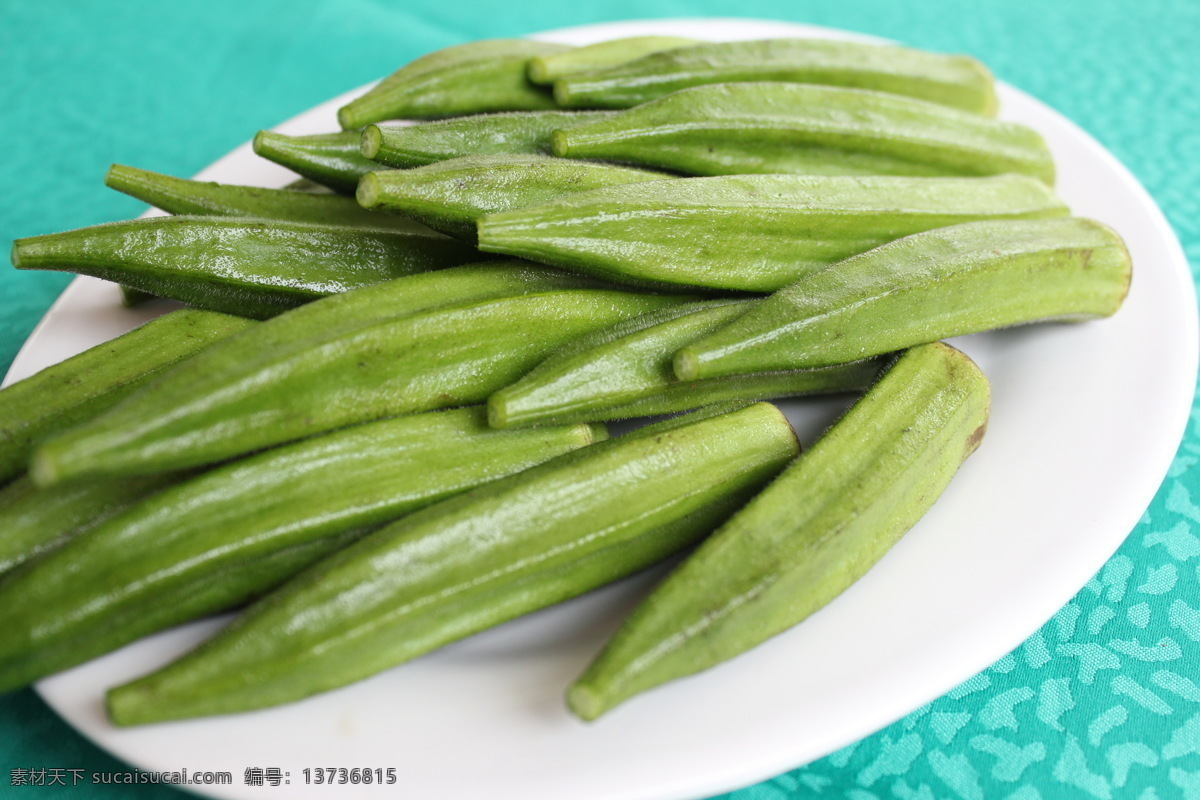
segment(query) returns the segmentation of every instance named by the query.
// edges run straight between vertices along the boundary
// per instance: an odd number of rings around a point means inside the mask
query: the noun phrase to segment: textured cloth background
[[[1000,78],[1043,99],[1091,132],[1137,175],[1168,214],[1195,269],[1200,260],[1200,1],[1174,0],[1099,3],[1094,0],[944,0],[807,2],[671,0],[551,4],[521,0],[493,3],[360,0],[210,0],[203,2],[0,1],[0,235],[6,240],[134,216],[144,207],[101,186],[106,166],[118,162],[188,176],[264,128],[382,74],[427,51],[473,39],[510,36],[548,28],[626,18],[735,15],[808,22],[872,33],[935,50],[968,52],[986,61]],[[728,797],[740,800],[775,798],[1026,800],[1063,797],[1162,799],[1200,796],[1200,417],[1194,410],[1188,434],[1161,492],[1119,552],[1076,598],[1016,651],[946,696],[855,746]],[[176,798],[179,792],[161,787],[90,786],[41,788],[12,785],[13,770],[82,768],[88,772],[125,769],[77,735],[28,690],[0,697],[0,797]],[[23,273],[0,268],[0,368],[4,368],[69,278],[51,273]]]

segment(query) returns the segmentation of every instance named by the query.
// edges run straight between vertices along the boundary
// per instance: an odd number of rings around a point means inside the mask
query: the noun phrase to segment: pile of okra
[[[238,611],[216,635],[173,663],[107,693],[113,723],[140,724],[274,706],[361,680],[446,644],[684,554],[565,693],[570,711],[588,721],[651,687],[712,667],[797,624],[851,586],[921,517],[984,438],[990,385],[975,363],[941,339],[1025,323],[1092,319],[1116,313],[1130,282],[1130,257],[1116,232],[1071,213],[1054,192],[1054,161],[1037,131],[999,119],[992,75],[976,60],[897,47],[802,39],[717,43],[642,36],[577,48],[518,39],[467,43],[416,59],[338,111],[342,132],[300,136],[259,132],[255,152],[298,173],[285,190],[203,183],[114,164],[106,183],[171,214],[17,240],[14,267],[73,271],[121,283],[128,304],[153,294],[186,306],[0,391],[0,691],[23,686],[156,632],[215,612]],[[855,392],[851,408],[805,453],[772,398]],[[606,421],[657,416],[657,420],[609,439]],[[702,685],[719,692],[720,669]]]

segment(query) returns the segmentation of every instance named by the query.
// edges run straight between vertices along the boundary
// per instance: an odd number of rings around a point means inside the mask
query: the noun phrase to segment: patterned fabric
[[[427,51],[463,41],[621,18],[734,15],[802,21],[877,34],[931,49],[972,53],[987,62],[1001,78],[1046,101],[1096,136],[1143,181],[1176,228],[1194,269],[1200,262],[1200,47],[1200,3],[1188,0],[1095,3],[1090,0],[982,0],[978,2],[859,0],[819,4],[780,0],[627,0],[589,4],[549,4],[523,0],[492,4],[335,0],[181,3],[80,1],[73,3],[0,3],[0,52],[4,53],[0,108],[6,155],[0,163],[0,247],[15,238],[133,216],[141,206],[99,185],[112,160],[181,175],[192,174],[254,133]],[[1124,546],[1079,595],[1017,650],[960,687],[877,734],[813,764],[724,797],[739,800],[810,798],[928,800],[1031,800],[1067,797],[1157,800],[1200,797],[1200,418],[1194,410],[1187,437],[1158,496]],[[13,770],[81,768],[98,772],[125,769],[66,726],[29,690],[0,697],[0,797],[36,797],[52,791],[12,785]],[[0,270],[0,367],[5,367],[66,281],[64,276]],[[100,799],[181,797],[168,788],[80,785],[63,795]]]

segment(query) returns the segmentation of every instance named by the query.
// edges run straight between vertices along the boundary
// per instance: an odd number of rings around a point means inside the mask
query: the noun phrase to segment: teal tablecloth
[[[0,232],[6,240],[128,217],[143,207],[100,185],[108,163],[121,162],[180,175],[192,174],[254,133],[435,48],[471,40],[623,18],[737,15],[817,23],[881,35],[931,49],[972,53],[986,61],[1001,78],[1045,100],[1090,131],[1142,180],[1176,227],[1195,271],[1200,253],[1200,5],[1196,0],[981,0],[797,2],[793,0],[648,0],[582,4],[508,0],[504,3],[358,0],[212,0],[202,3],[0,1],[0,204]],[[729,796],[738,800],[777,798],[1027,800],[1069,796],[1149,800],[1200,796],[1200,418],[1194,411],[1187,437],[1158,496],[1119,552],[1072,601],[1016,651],[954,691],[881,732],[819,761]],[[14,770],[79,768],[90,772],[123,769],[56,718],[30,690],[0,697],[0,797],[170,798],[179,793],[160,787],[79,786],[73,789],[13,786]],[[0,270],[0,368],[4,368],[67,280],[66,276]]]

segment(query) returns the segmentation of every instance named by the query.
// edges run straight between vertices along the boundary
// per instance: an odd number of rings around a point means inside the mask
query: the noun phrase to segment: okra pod
[[[401,276],[479,260],[477,250],[444,236],[243,218],[178,216],[135,219],[14,241],[11,260],[16,268],[69,271],[106,279],[199,307],[254,318],[267,318],[322,296],[346,291]]]
[[[823,267],[912,233],[979,219],[1030,219],[1065,216],[1069,210],[1044,183],[1027,176],[1011,175],[980,178],[935,178],[765,175],[743,175],[667,180],[607,187],[557,199],[550,203],[486,215],[478,223],[480,250],[515,255],[636,285],[701,287],[769,293]]]
[[[244,217],[403,232],[430,236],[434,234],[426,227],[404,217],[370,212],[359,205],[354,199],[329,193],[317,193],[284,189],[274,189],[188,180],[126,166],[114,164],[107,173],[106,185],[174,215]]]
[[[180,478],[160,475],[142,478],[79,482],[44,488],[37,488],[27,476],[19,478],[0,490],[0,576],[33,559],[60,546],[65,542],[126,509],[152,492]]]
[[[112,407],[138,384],[132,383],[125,392],[106,398],[93,410],[55,424],[56,415],[65,413],[76,403],[99,402],[91,398],[143,378],[143,373],[182,358],[172,348],[177,338],[192,346],[187,355],[208,342],[202,332],[212,326],[214,339],[228,325],[228,341],[202,358],[193,376],[195,392],[214,391],[219,384],[251,381],[260,369],[287,372],[292,361],[336,338],[373,325],[445,306],[525,293],[594,285],[591,281],[560,271],[516,261],[498,261],[485,264],[466,265],[382,283],[365,289],[330,296],[261,323],[206,311],[186,310],[173,312],[121,337],[0,392],[0,429],[6,446],[0,451],[11,477],[24,469],[35,440],[47,439]],[[180,385],[181,394],[166,399],[167,404],[186,401],[190,391]],[[233,335],[253,327],[254,335]],[[185,336],[171,336],[178,330]]]
[[[1043,137],[1024,125],[1000,121],[926,101],[878,91],[774,82],[716,84],[685,89],[592,123],[554,132],[553,153],[559,157],[607,159],[699,175],[766,173],[772,174],[970,176],[1021,173],[1053,185],[1054,164]]]
[[[1098,222],[1077,218],[1047,220],[974,222],[912,235],[851,258],[779,290],[746,315],[680,349],[674,360],[677,375],[687,380],[761,370],[816,367],[884,353],[939,339],[1043,320],[1071,321],[1112,315],[1121,306],[1131,279],[1129,252],[1117,234]]]
[[[529,58],[569,50],[569,46],[519,39],[496,39],[468,43],[443,49],[417,59],[386,78],[362,96],[352,101],[338,111],[339,122],[345,131],[384,120],[407,118],[435,118],[494,111],[524,111],[556,108],[551,91],[528,81],[526,66]]]
[[[364,176],[357,194],[358,202],[365,208],[404,214],[440,232],[474,243],[478,219],[488,213],[537,204],[570,194],[610,185],[668,179],[672,176],[657,172],[608,164],[528,155],[491,155],[457,158],[408,170],[390,170]]]
[[[939,342],[908,350],[846,415],[766,489],[708,539],[635,610],[568,693],[568,705],[580,717],[591,720],[629,698],[661,684],[717,665],[792,627],[833,600],[873,566],[930,507],[981,440],[988,419],[989,389],[985,377],[967,356]]]
[[[231,350],[251,351],[252,362],[220,365],[228,355],[219,352],[194,367],[175,371],[104,416],[48,442],[35,453],[31,474],[41,485],[84,476],[136,475],[205,464],[341,427],[378,418],[481,402],[534,366],[559,345],[575,337],[680,300],[675,298],[599,289],[568,289],[473,301],[391,319],[324,337],[310,333],[296,347],[269,347],[272,331],[261,332],[267,346],[255,353],[251,339]]]
[[[216,342],[252,327],[256,323],[238,317],[206,311],[179,310],[155,319],[128,333],[78,354],[0,390],[0,485],[14,478],[25,470],[35,444],[101,414],[163,370],[198,353]]]
[[[360,151],[361,134],[357,131],[345,131],[336,133],[294,136],[263,130],[256,135],[253,141],[254,153],[283,166],[312,181],[344,194],[353,194],[361,177],[369,172],[380,169],[380,165],[363,156]]]
[[[364,538],[261,600],[201,647],[160,671],[109,692],[109,714],[115,724],[126,725],[241,711],[280,704],[348,684],[505,621],[583,593],[648,566],[702,537],[779,471],[799,450],[787,420],[772,406],[761,404],[718,415],[687,418],[579,450],[426,508]]]
[[[417,167],[453,158],[474,155],[550,155],[554,131],[607,118],[614,112],[536,111],[476,115],[403,126],[367,125],[361,133],[361,153],[381,165],[400,168]]]
[[[507,432],[489,430],[484,409],[476,407],[383,420],[314,438],[223,466],[166,489],[75,538],[0,584],[0,622],[6,634],[0,642],[0,691],[21,686],[165,628],[234,606],[269,590],[288,575],[272,569],[262,585],[240,579],[231,590],[208,592],[204,602],[164,607],[164,600],[205,582],[220,583],[226,573],[285,552],[377,528],[415,510],[491,480],[521,471],[606,436],[602,427],[581,425]]]
[[[970,57],[938,54],[909,48],[819,39],[771,39],[754,41],[710,43],[653,54],[610,68],[564,78],[554,84],[555,99],[563,107],[627,108],[688,87],[720,83],[775,81],[869,89],[914,97],[989,116],[996,114],[997,103],[992,75],[982,63]]]
[[[717,300],[667,308],[643,315],[568,343],[512,385],[493,394],[488,401],[489,424],[499,428],[537,424],[560,424],[566,421],[610,420],[670,413],[722,402],[745,401],[806,394],[863,390],[879,372],[879,362],[869,360],[822,369],[749,374],[694,381],[679,381],[672,371],[672,357],[677,350],[747,313],[762,301]]]
[[[662,36],[639,36],[616,39],[578,47],[558,53],[537,56],[529,60],[527,67],[528,76],[531,81],[538,84],[550,84],[559,79],[567,76],[615,66],[655,53],[700,44],[698,40],[680,37]]]

